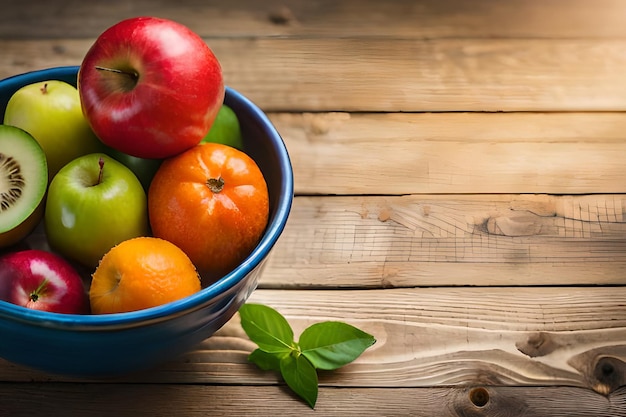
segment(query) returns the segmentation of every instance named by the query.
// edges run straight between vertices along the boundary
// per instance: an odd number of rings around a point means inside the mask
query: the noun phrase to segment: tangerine
[[[149,218],[153,235],[172,242],[187,254],[198,270],[205,284],[215,281],[241,263],[258,243],[267,225],[269,214],[269,196],[266,181],[260,169],[252,158],[245,153],[228,145],[216,143],[202,143],[163,162],[152,180],[148,194]]]
[[[111,249],[104,255],[92,276],[89,294],[91,309],[94,314],[106,314],[133,311],[157,306],[183,298],[201,290],[200,280],[194,265],[183,251],[170,242],[153,237],[137,237],[122,242]]]

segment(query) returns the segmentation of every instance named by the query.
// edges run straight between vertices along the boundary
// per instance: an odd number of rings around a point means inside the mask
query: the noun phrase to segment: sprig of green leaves
[[[242,327],[250,339],[259,346],[247,358],[263,370],[279,371],[286,384],[312,408],[314,409],[318,394],[318,382],[317,369],[334,370],[353,361],[377,341],[371,335],[343,322],[329,321],[314,324],[304,330],[300,336],[299,342],[295,341],[293,331],[285,317],[271,307],[259,304],[246,303],[239,310]]]

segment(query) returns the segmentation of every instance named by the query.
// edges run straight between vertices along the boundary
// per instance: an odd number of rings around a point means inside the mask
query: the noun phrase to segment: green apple
[[[125,240],[135,237],[148,235],[148,214],[146,194],[140,182],[130,169],[104,153],[95,153],[79,157],[65,165],[55,176],[49,186],[45,209],[44,222],[48,241],[52,249],[69,258],[87,267],[94,268],[109,249]]]
[[[78,91],[73,85],[57,80],[49,80],[23,86],[12,95],[7,104],[4,119],[4,124],[19,127],[31,134],[40,144],[46,155],[48,163],[49,181],[61,167],[79,156],[101,151],[102,144],[92,131],[83,115]]]
[[[203,138],[201,142],[211,142],[225,144],[243,151],[243,140],[241,130],[240,123],[236,114],[229,106],[223,104],[220,109],[207,135]]]
[[[161,159],[153,159],[136,157],[122,152],[111,147],[105,146],[103,152],[120,162],[130,169],[137,177],[141,183],[145,191],[147,192],[151,182],[162,161]]]

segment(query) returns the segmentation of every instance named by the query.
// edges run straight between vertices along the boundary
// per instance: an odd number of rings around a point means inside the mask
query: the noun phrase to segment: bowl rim
[[[236,268],[218,280],[196,293],[179,300],[155,307],[129,312],[99,315],[91,314],[66,314],[35,310],[0,300],[0,319],[23,323],[38,327],[78,329],[88,331],[112,330],[143,326],[172,319],[195,311],[216,300],[241,283],[245,278],[250,273],[265,260],[284,229],[293,201],[293,171],[288,151],[282,138],[265,113],[255,104],[241,93],[230,87],[225,85],[225,97],[241,102],[250,111],[252,118],[264,126],[278,152],[279,165],[275,167],[283,174],[274,219],[268,225],[264,234],[257,246]],[[25,85],[39,79],[44,75],[50,79],[71,76],[79,71],[79,66],[64,66],[37,70],[11,76],[0,81],[0,86],[15,84]]]

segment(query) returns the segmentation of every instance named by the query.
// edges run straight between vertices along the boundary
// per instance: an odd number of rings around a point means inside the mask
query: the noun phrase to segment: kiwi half
[[[43,202],[46,192],[48,181],[47,159],[44,152],[40,145],[30,134],[19,128],[7,125],[0,125],[0,248],[9,246],[19,241],[31,232],[42,218],[44,206]]]

